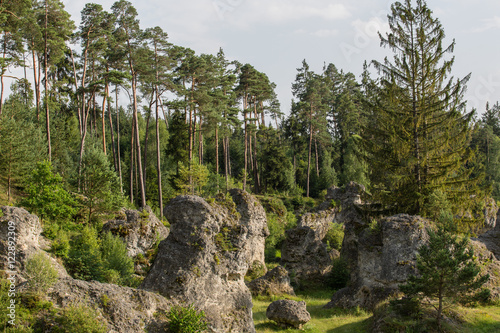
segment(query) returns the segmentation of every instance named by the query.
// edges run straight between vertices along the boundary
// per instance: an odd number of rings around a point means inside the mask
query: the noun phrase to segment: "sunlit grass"
[[[307,293],[300,293],[296,296],[276,297],[256,297],[253,301],[254,305],[253,312],[256,331],[264,333],[271,332],[295,332],[328,333],[333,332],[338,333],[347,332],[367,332],[367,320],[372,314],[359,309],[347,310],[337,308],[331,309],[324,309],[323,306],[329,302],[333,291],[327,290],[318,290],[314,291],[307,291]],[[311,315],[311,319],[308,323],[304,325],[303,330],[281,328],[273,322],[266,318],[266,310],[268,306],[272,301],[284,298],[306,302],[307,309]]]

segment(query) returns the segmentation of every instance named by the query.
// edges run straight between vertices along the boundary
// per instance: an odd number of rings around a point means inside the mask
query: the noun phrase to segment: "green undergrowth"
[[[328,309],[323,309],[324,305],[328,303],[334,291],[326,289],[324,290],[309,290],[298,293],[297,296],[275,297],[277,296],[258,296],[253,299],[253,315],[256,331],[260,333],[275,332],[304,332],[319,333],[368,332],[367,328],[369,328],[368,319],[372,314],[359,309],[353,309],[347,310],[338,308]],[[266,310],[270,303],[276,300],[285,298],[298,301],[305,301],[307,309],[311,315],[311,320],[304,326],[302,330],[294,329],[284,329],[280,327],[266,317]]]

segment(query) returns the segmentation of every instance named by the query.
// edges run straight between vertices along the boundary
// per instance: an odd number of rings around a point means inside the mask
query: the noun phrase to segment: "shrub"
[[[59,326],[52,331],[63,333],[69,332],[76,333],[107,333],[107,327],[101,318],[99,311],[91,307],[86,306],[82,304],[73,304],[64,309],[63,313],[55,318],[55,320]]]
[[[28,259],[26,263],[26,275],[28,280],[28,284],[30,291],[40,295],[46,293],[46,291],[56,283],[58,279],[58,273],[52,265],[49,257],[41,251],[39,251]]]
[[[167,317],[169,320],[169,328],[171,332],[176,333],[192,333],[203,332],[207,329],[208,325],[203,311],[197,311],[192,303],[188,307],[184,307],[176,306],[171,309],[167,315]]]
[[[347,262],[343,258],[338,258],[333,260],[332,265],[332,269],[330,273],[327,278],[327,282],[329,286],[337,290],[345,287],[349,281],[350,275]]]
[[[109,232],[103,236],[101,247],[101,251],[104,269],[107,271],[109,270],[117,272],[119,277],[118,281],[116,281],[116,273],[112,281],[107,278],[107,282],[114,283],[120,281],[124,282],[128,280],[134,271],[134,263],[132,258],[128,256],[126,245],[118,236],[114,236]],[[109,275],[109,272],[108,277],[114,275]]]
[[[323,241],[327,244],[328,250],[333,249],[340,251],[342,244],[344,236],[344,227],[342,224],[336,223],[330,223],[330,226],[326,235]]]
[[[65,261],[66,267],[73,278],[84,280],[102,280],[102,258],[97,232],[94,228],[87,226],[82,229],[81,234],[76,237],[70,242],[71,246],[68,257]]]
[[[57,256],[58,257],[63,258],[67,258],[69,253],[70,247],[70,242],[68,234],[64,231],[62,229],[58,234],[56,238],[52,241],[50,252]]]
[[[42,220],[47,219],[55,221],[67,220],[76,213],[76,202],[67,191],[62,187],[62,176],[53,173],[51,162],[46,161],[42,162],[38,162],[28,181],[28,185],[26,189],[27,197],[20,203],[32,212],[36,213]]]

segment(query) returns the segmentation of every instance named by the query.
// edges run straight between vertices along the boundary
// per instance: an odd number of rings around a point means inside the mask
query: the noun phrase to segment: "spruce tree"
[[[469,76],[459,80],[449,77],[455,58],[447,59],[446,54],[452,53],[455,45],[454,40],[449,46],[444,46],[445,32],[438,19],[434,18],[425,1],[417,0],[414,7],[411,0],[406,0],[402,3],[397,2],[392,5],[389,20],[390,32],[385,36],[380,35],[382,46],[387,47],[394,52],[393,62],[386,58],[384,62],[373,61],[375,67],[381,74],[381,89],[368,131],[364,135],[367,148],[370,153],[369,160],[374,169],[373,180],[379,199],[389,207],[397,211],[417,214],[425,212],[426,199],[434,190],[444,191],[453,205],[458,208],[469,199],[474,183],[469,176],[472,171],[467,169],[466,163],[472,156],[467,149],[474,112],[467,112],[463,97],[465,86]]]

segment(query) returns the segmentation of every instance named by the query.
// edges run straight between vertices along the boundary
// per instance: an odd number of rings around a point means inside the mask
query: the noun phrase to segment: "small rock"
[[[290,284],[290,280],[288,272],[283,266],[278,266],[273,269],[267,272],[265,275],[254,280],[249,283],[248,286],[253,296],[262,295],[281,295],[286,294],[291,295],[295,295],[293,288]]]
[[[306,303],[303,301],[298,302],[291,300],[278,300],[271,303],[268,307],[266,311],[266,317],[269,319],[275,321],[279,325],[285,328],[292,327],[297,329],[301,329],[304,324],[308,322],[311,318],[310,314],[306,308]]]

